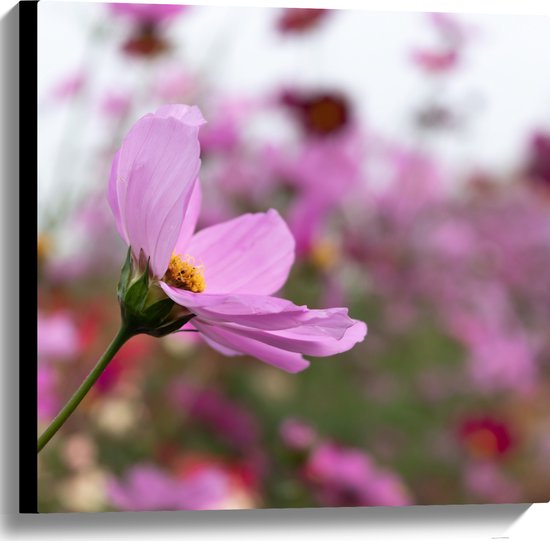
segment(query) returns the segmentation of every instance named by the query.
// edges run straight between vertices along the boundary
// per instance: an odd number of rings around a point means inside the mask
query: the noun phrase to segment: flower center
[[[182,259],[181,254],[173,254],[170,261],[168,269],[165,276],[165,281],[171,285],[183,289],[196,293],[200,293],[204,291],[206,287],[206,283],[204,278],[202,265],[196,265],[193,257],[187,255]]]
[[[499,454],[498,442],[495,434],[491,430],[484,428],[476,431],[468,437],[467,445],[470,451],[476,456],[482,458],[490,458]]]
[[[334,243],[329,240],[321,240],[314,243],[312,247],[311,246],[310,258],[313,265],[322,270],[327,271],[334,267],[338,260],[338,253],[337,248]]]

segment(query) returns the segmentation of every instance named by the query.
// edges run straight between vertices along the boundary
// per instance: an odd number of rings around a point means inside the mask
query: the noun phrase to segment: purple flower
[[[489,461],[476,461],[467,465],[464,471],[464,483],[465,487],[473,497],[478,498],[483,502],[498,503],[512,503],[520,501],[522,496],[520,488],[517,483],[503,472],[499,466]]]
[[[406,489],[398,477],[391,472],[381,469],[373,463],[369,456],[359,449],[341,447],[331,443],[323,443],[316,448],[311,455],[306,466],[306,475],[316,487],[319,500],[325,505],[332,506],[370,506],[374,505],[397,506],[409,505],[411,503]]]
[[[47,315],[39,311],[38,316],[37,351],[38,355],[37,388],[37,407],[39,420],[49,420],[56,414],[59,406],[59,397],[57,391],[57,373],[53,362],[66,362],[72,360],[80,351],[80,340],[78,330],[71,316],[66,312],[60,311]]]
[[[278,30],[283,33],[303,33],[316,27],[325,17],[329,15],[330,11],[325,9],[301,8],[285,8],[277,23]]]
[[[338,92],[320,92],[302,93],[291,90],[287,90],[282,93],[281,103],[292,111],[300,122],[304,131],[309,135],[316,137],[325,137],[337,134],[349,127],[351,120],[351,106],[346,96]]]
[[[107,5],[112,13],[116,15],[126,16],[141,24],[154,24],[177,17],[180,13],[190,6],[166,4],[150,4],[112,3]]]
[[[434,74],[445,72],[447,72],[456,67],[459,59],[457,52],[453,50],[448,51],[415,50],[412,54],[412,59],[414,63],[428,72]]]
[[[45,364],[38,367],[37,376],[37,400],[38,420],[48,420],[54,417],[58,410],[59,406],[59,399],[56,392],[56,374],[54,368],[49,364]]]
[[[281,424],[280,431],[281,437],[286,446],[295,450],[306,450],[316,441],[317,435],[314,429],[305,423],[293,418],[288,418]]]
[[[238,449],[249,451],[256,446],[259,440],[259,428],[254,417],[246,410],[230,400],[214,389],[201,389],[181,380],[174,383],[170,390],[173,401],[176,406],[184,408],[186,413],[192,421],[197,421],[206,425],[215,431],[226,441]]]
[[[59,81],[57,85],[52,90],[50,96],[54,101],[65,101],[77,96],[84,88],[87,82],[87,74],[82,71],[78,71]]]
[[[174,5],[140,4],[114,3],[107,5],[112,13],[116,16],[120,15],[130,20],[132,24],[132,32],[129,38],[125,42],[122,48],[128,55],[136,57],[154,57],[166,52],[170,48],[170,44],[165,40],[162,31],[163,23],[176,17],[189,6]]]
[[[104,115],[118,120],[124,117],[124,115],[128,113],[132,102],[130,93],[125,91],[110,90],[105,93],[100,104],[100,110]]]
[[[107,488],[108,497],[112,505],[120,510],[133,511],[176,510],[184,509],[193,510],[218,509],[227,496],[229,489],[229,478],[223,470],[214,466],[196,471],[182,479],[178,479],[152,465],[143,464],[132,467],[127,473],[123,481],[112,478],[109,482]]]
[[[537,182],[542,186],[550,186],[550,135],[541,131],[532,134],[530,145],[530,151],[526,169],[527,176]]]
[[[79,342],[78,331],[74,322],[70,316],[64,312],[58,312],[51,315],[44,315],[38,311],[38,355],[41,360],[59,360],[63,361],[71,359],[78,353],[79,347]]]
[[[322,238],[330,218],[334,212],[343,206],[347,198],[358,190],[362,179],[362,173],[358,156],[364,155],[364,141],[361,133],[357,130],[349,130],[335,138],[306,140],[295,152],[287,153],[284,149],[272,148],[266,157],[275,179],[285,179],[285,183],[290,187],[294,195],[287,212],[289,226],[296,241],[296,248],[299,255],[308,254]]]
[[[287,226],[276,211],[245,215],[194,233],[201,205],[201,193],[198,178],[200,165],[198,131],[204,120],[198,108],[184,105],[166,105],[140,119],[131,129],[114,158],[109,185],[109,200],[120,235],[131,248],[134,262],[142,268],[148,260],[153,285],[159,285],[167,296],[192,317],[191,324],[213,348],[226,355],[248,354],[289,372],[299,372],[310,364],[301,355],[326,356],[345,351],[364,339],[367,329],[364,323],[348,317],[346,308],[314,310],[271,295],[283,287],[294,260],[294,240]]]

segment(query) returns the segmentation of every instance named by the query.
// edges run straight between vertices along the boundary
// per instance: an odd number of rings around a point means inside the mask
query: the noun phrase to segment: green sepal
[[[117,289],[117,293],[120,300],[123,297],[128,287],[132,274],[133,268],[133,264],[131,252],[131,248],[128,248],[126,259],[121,271],[120,277]]]
[[[156,337],[161,337],[172,333],[178,330],[193,318],[195,314],[189,314],[170,322],[163,326],[157,328],[146,333]]]
[[[126,328],[135,334],[143,333],[158,337],[167,335],[179,329],[193,317],[185,308],[179,306],[162,291],[157,281],[151,279],[149,270],[150,266],[149,260],[138,265],[139,270],[136,269],[136,264],[129,248],[125,262],[121,270],[121,274],[117,290],[121,311],[122,319]]]
[[[163,321],[167,318],[171,311],[175,303],[170,298],[166,298],[151,305],[147,307],[144,313],[145,319],[152,321]]]
[[[144,310],[149,292],[149,261],[148,259],[145,270],[138,279],[133,282],[124,294],[124,303],[132,312],[141,312]]]

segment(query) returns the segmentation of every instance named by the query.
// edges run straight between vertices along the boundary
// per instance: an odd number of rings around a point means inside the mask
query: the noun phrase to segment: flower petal
[[[256,340],[280,349],[315,356],[329,356],[349,350],[357,343],[362,341],[366,335],[367,329],[365,324],[361,321],[353,320],[345,315],[348,321],[344,324],[340,317],[345,314],[327,314],[328,319],[325,325],[306,323],[298,327],[275,331],[268,331],[235,324],[224,325],[224,329],[229,330],[241,336]],[[341,333],[339,337],[333,336],[333,332],[336,328]],[[331,316],[341,321],[331,321]]]
[[[109,188],[109,200],[121,236],[131,246],[135,257],[139,257],[141,249],[150,259],[153,273],[160,278],[166,269],[181,228],[200,165],[197,121],[195,113],[191,114],[191,124],[185,122],[190,109],[186,106],[170,106],[161,111],[161,116],[149,114],[143,117],[131,128],[113,162]]]
[[[307,324],[311,326],[318,325],[335,338],[341,338],[352,320],[347,316],[347,308],[334,308],[322,310],[313,310],[305,306],[297,306],[288,300],[276,297],[259,295],[239,294],[222,295],[218,294],[195,293],[173,287],[161,282],[161,287],[172,300],[188,309],[203,320],[223,324],[235,323],[256,329],[271,330],[283,330]]]
[[[155,111],[155,115],[164,118],[173,117],[189,126],[199,127],[207,122],[205,121],[200,110],[197,106],[190,106],[182,104],[168,104],[160,107]]]
[[[177,254],[184,255],[187,251],[190,240],[195,230],[201,208],[202,200],[202,192],[199,179],[197,179],[194,186],[186,211],[180,232],[175,246],[173,251]]]
[[[108,201],[114,216],[117,229],[119,234],[128,245],[129,243],[124,226],[122,224],[122,219],[118,202],[117,189],[117,176],[119,157],[120,151],[117,151],[112,162],[108,187]]]
[[[231,350],[258,356],[262,361],[267,359],[251,352],[250,340],[261,343],[276,350],[318,356],[327,356],[346,351],[365,338],[367,331],[365,323],[349,318],[347,308],[334,308],[322,310],[311,310],[304,306],[297,306],[287,300],[269,296],[238,294],[227,295],[197,294],[172,287],[161,283],[161,287],[169,297],[195,314],[192,324],[208,338]],[[259,347],[258,351],[266,355],[265,350]],[[241,346],[243,342],[247,348],[246,352]],[[213,328],[221,330],[220,334]]]
[[[196,320],[192,323],[200,333],[211,342],[218,344],[233,351],[253,356],[269,364],[291,373],[295,373],[303,370],[308,367],[310,363],[299,354],[285,351],[261,342],[234,333],[227,329]]]
[[[267,295],[272,294],[282,287],[286,280],[294,259],[294,240],[286,224],[277,212],[272,209],[266,213],[246,214],[232,220],[204,229],[192,237],[187,252],[203,265],[207,292],[214,294],[234,292]]]
[[[290,301],[275,297],[259,295],[241,294],[231,294],[227,295],[217,294],[195,293],[168,285],[160,281],[160,286],[169,297],[180,305],[185,307],[198,316],[205,320],[235,322],[254,325],[258,328],[275,329],[285,329],[298,323],[298,318],[312,312],[305,306],[296,306]],[[270,316],[268,321],[262,316]]]

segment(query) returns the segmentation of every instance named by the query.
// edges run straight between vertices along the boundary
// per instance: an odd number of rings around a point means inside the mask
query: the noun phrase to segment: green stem
[[[53,420],[38,440],[38,452],[40,452],[55,434],[63,425],[80,403],[103,372],[109,363],[125,342],[135,335],[123,324],[115,337],[95,366],[77,390],[59,413]]]

